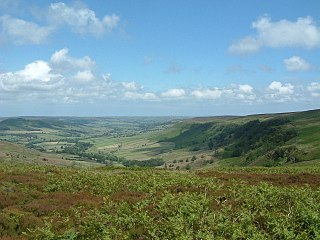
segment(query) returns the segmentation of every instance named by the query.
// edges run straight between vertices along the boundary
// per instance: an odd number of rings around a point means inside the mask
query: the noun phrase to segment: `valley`
[[[318,239],[320,226],[320,109],[303,112],[241,116],[232,116],[201,118],[163,117],[117,117],[95,118],[60,117],[33,117],[3,118],[0,125],[0,239],[163,239]]]
[[[319,142],[320,122],[320,110],[314,110],[305,112],[244,116],[233,116],[201,118],[165,117],[115,117],[87,118],[65,117],[32,117],[3,119],[0,123],[0,141],[19,144],[20,148],[33,149],[40,156],[45,155],[47,159],[53,158],[81,162],[95,163],[118,166],[122,166],[124,161],[147,161],[151,159],[160,159],[162,164],[156,166],[174,169],[185,169],[221,166],[278,166],[292,164],[306,164],[319,160],[320,152]]]

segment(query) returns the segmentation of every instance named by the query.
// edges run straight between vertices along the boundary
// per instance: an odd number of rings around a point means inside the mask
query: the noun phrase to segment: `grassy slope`
[[[43,153],[33,149],[29,149],[21,145],[12,143],[4,142],[0,142],[0,163],[21,163],[36,164],[45,165],[68,166],[75,166],[73,165],[82,166],[100,166],[100,164],[96,163],[80,161],[72,161],[63,159],[60,155],[55,154]]]
[[[314,110],[305,112],[291,113],[271,114],[255,115],[240,117],[199,118],[189,120],[183,123],[179,133],[174,128],[175,137],[173,133],[168,137],[163,137],[163,139],[174,142],[177,149],[186,149],[191,150],[195,148],[208,154],[208,140],[220,133],[223,128],[227,129],[233,126],[242,126],[246,123],[258,119],[262,122],[282,118],[286,118],[290,119],[290,122],[280,126],[278,131],[293,129],[298,132],[298,136],[284,143],[282,147],[296,146],[303,154],[303,160],[308,161],[313,164],[315,160],[320,160],[320,110]],[[242,156],[240,157],[225,157],[218,164],[228,166],[241,165],[262,165],[266,164],[266,155],[255,156],[255,160],[248,163],[245,159],[247,153]],[[230,143],[224,145],[224,147],[237,145],[238,139],[233,139]],[[256,149],[257,154],[262,151],[262,154],[266,154],[262,150]]]

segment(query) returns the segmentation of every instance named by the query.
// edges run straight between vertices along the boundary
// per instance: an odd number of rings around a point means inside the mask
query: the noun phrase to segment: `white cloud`
[[[246,37],[240,40],[239,40],[233,44],[229,47],[229,52],[233,54],[249,54],[258,52],[260,50],[261,44],[258,39],[257,39],[250,37]]]
[[[56,25],[66,25],[70,27],[74,31],[81,34],[89,33],[98,36],[108,31],[109,32],[116,28],[120,19],[120,17],[114,14],[105,16],[101,19],[97,18],[95,12],[89,8],[83,7],[77,8],[71,7],[64,3],[60,2],[58,3],[52,3],[49,8],[48,17],[51,24]]]
[[[247,84],[240,85],[236,84],[231,84],[231,86],[227,87],[226,86],[223,90],[224,98],[232,101],[236,101],[251,102],[255,100],[256,100],[256,95],[253,90],[254,90],[253,87]]]
[[[122,82],[122,85],[126,90],[131,91],[137,91],[142,89],[143,87],[139,84],[133,81],[131,82]]]
[[[64,48],[60,50],[55,52],[51,57],[51,61],[54,67],[60,71],[69,71],[72,69],[92,70],[95,66],[95,61],[93,61],[90,57],[86,56],[85,56],[81,58],[74,58],[68,55],[69,51],[67,48]]]
[[[191,92],[191,96],[196,98],[199,99],[212,99],[224,101],[238,101],[240,100],[246,102],[252,101],[256,99],[256,95],[253,91],[253,87],[247,84],[242,85],[232,84],[221,89],[217,88],[204,88],[195,90]]]
[[[221,97],[222,91],[216,88],[212,89],[201,89],[195,90],[191,92],[191,96],[192,96],[199,99],[216,99]]]
[[[283,84],[283,83],[276,81],[274,81],[268,86],[266,95],[265,96],[267,100],[267,101],[271,100],[279,102],[283,102],[293,100],[295,99],[295,92],[294,87],[292,84],[288,83]]]
[[[145,92],[147,93],[130,92],[129,91],[124,93],[124,99],[143,100],[157,100],[158,98],[156,94],[155,93]]]
[[[23,78],[27,81],[38,80],[46,82],[50,81],[50,80],[54,75],[50,73],[51,71],[51,69],[47,62],[39,60],[32,63],[26,65],[24,69],[17,72],[15,73],[18,75]]]
[[[5,16],[0,17],[0,22],[2,26],[2,35],[7,39],[12,41],[17,44],[40,44],[47,40],[47,39],[52,32],[54,28],[47,26],[41,27],[35,23],[12,17],[8,15],[3,15]]]
[[[73,7],[61,2],[57,3],[52,3],[44,12],[47,17],[42,24],[42,26],[35,22],[25,20],[6,15],[0,16],[0,38],[1,42],[12,42],[15,44],[41,44],[45,42],[54,31],[56,31],[65,26],[70,27],[73,32],[81,34],[90,34],[96,36],[100,36],[107,32],[111,32],[119,25],[120,17],[115,14],[110,15],[106,15],[99,19],[96,15],[94,11],[86,7]],[[5,10],[9,6],[8,1],[4,1],[2,6]],[[38,17],[37,21],[40,21]],[[9,5],[13,6],[14,4]]]
[[[42,60],[38,60],[28,64],[21,70],[14,72],[9,72],[0,74],[0,92],[1,100],[10,99],[13,101],[37,100],[53,102],[64,102],[68,103],[81,102],[92,102],[110,99],[126,100],[133,99],[149,101],[153,101],[160,98],[154,93],[150,92],[142,92],[142,86],[136,82],[119,82],[112,79],[110,74],[98,75],[91,69],[94,67],[94,61],[87,56],[85,57],[75,58],[69,55],[68,49],[61,49],[53,54],[48,62]]]
[[[112,79],[110,74],[102,75],[97,75],[96,71],[92,71],[94,61],[87,57],[76,58],[70,55],[67,49],[61,49],[53,54],[49,61],[39,60],[30,63],[20,70],[0,74],[0,91],[1,101],[27,101],[40,100],[44,102],[66,102],[70,103],[79,102],[98,102],[105,101],[109,99],[129,101],[131,100],[144,101],[160,101],[177,100],[182,99],[186,101],[193,101],[197,99],[205,101],[211,100],[211,104],[216,104],[220,103],[224,104],[245,103],[251,104],[259,102],[269,103],[276,102],[287,102],[314,97],[320,97],[320,83],[314,82],[305,87],[304,86],[296,87],[289,83],[283,83],[275,81],[269,84],[265,90],[261,89],[261,94],[256,94],[257,90],[248,84],[233,84],[219,88],[213,86],[209,86],[205,88],[190,88],[188,91],[181,88],[171,88],[161,93],[157,93],[145,90],[139,83],[134,81],[128,82],[123,82]],[[61,65],[67,66],[62,69]]]
[[[309,49],[319,47],[320,45],[320,28],[317,26],[315,21],[310,17],[304,17],[298,18],[295,22],[284,19],[273,23],[269,17],[264,16],[252,23],[252,28],[256,30],[256,34],[253,36],[248,36],[241,39],[236,42],[229,47],[229,52],[235,54],[248,54],[257,52],[263,47],[279,48],[280,47],[300,47]]]
[[[181,98],[185,96],[186,94],[185,90],[183,89],[170,89],[165,92],[161,93],[161,96],[165,98]]]
[[[268,89],[277,93],[278,94],[284,95],[289,94],[293,94],[294,92],[294,86],[292,84],[288,83],[282,84],[281,82],[273,81],[268,87]]]
[[[285,66],[288,71],[306,71],[310,69],[311,67],[311,65],[306,61],[300,57],[298,56],[293,56],[293,57],[286,59],[283,60]]]
[[[320,97],[320,83],[318,82],[312,82],[312,84],[311,82],[307,88],[308,91],[310,92],[311,96],[316,97]]]
[[[107,31],[112,31],[113,29],[117,27],[120,20],[120,17],[114,14],[110,15],[106,15],[103,19],[103,22],[104,26],[109,30]]]
[[[39,60],[26,65],[24,69],[19,71],[0,74],[0,91],[9,92],[15,92],[17,100],[19,97],[19,93],[31,92],[38,91],[46,91],[51,90],[62,85],[64,81],[64,77],[58,74],[54,74],[48,63],[44,61]]]
[[[247,84],[243,85],[239,85],[239,91],[246,94],[252,94],[253,90],[253,87]]]
[[[95,78],[93,74],[90,70],[84,70],[86,71],[81,71],[77,72],[75,76],[74,77],[75,80],[79,82],[83,82],[84,83],[92,81]]]

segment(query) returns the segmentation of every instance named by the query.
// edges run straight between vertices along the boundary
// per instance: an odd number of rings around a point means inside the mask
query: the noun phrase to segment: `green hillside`
[[[0,130],[4,131],[7,130],[15,130],[24,131],[22,130],[29,131],[37,131],[45,129],[55,129],[66,128],[69,126],[65,122],[56,120],[48,119],[40,119],[42,120],[36,119],[16,118],[9,118],[0,122]]]
[[[86,161],[94,160],[102,163],[131,165],[128,161],[135,165],[140,161],[153,161],[157,159],[157,167],[161,162],[165,162],[162,166],[171,169],[194,169],[218,166],[275,166],[293,164],[313,164],[320,160],[320,110],[314,110],[305,112],[270,114],[264,114],[245,116],[230,116],[193,118],[151,117],[112,117],[90,118],[64,117],[38,117],[10,118],[0,121],[0,141],[5,141],[21,144],[30,148],[36,149],[44,153],[57,154],[69,159],[80,159]]]
[[[220,160],[220,165],[240,165],[242,166],[253,165],[274,166],[286,164],[294,164],[299,162],[315,160],[320,160],[320,110],[314,110],[305,112],[255,115],[242,117],[198,118],[184,122],[184,125],[180,125],[180,132],[174,136],[169,137],[163,136],[159,141],[174,142],[176,150],[181,149],[187,149],[195,152],[203,150],[210,150],[215,158]],[[177,132],[175,128],[173,131]]]
[[[13,143],[5,142],[0,142],[0,168],[2,164],[20,164],[43,165],[66,166],[101,166],[101,164],[90,161],[79,161],[75,160],[71,161],[58,154],[41,152],[34,149],[30,149],[22,145]]]

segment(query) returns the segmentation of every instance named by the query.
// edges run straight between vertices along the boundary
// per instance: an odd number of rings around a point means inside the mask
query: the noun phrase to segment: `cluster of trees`
[[[165,163],[163,159],[157,158],[152,158],[148,160],[141,160],[143,161],[135,160],[128,160],[122,161],[122,164],[127,167],[139,166],[140,167],[151,167],[160,166],[164,164]]]
[[[75,155],[79,155],[80,157],[80,153],[82,155],[83,153],[91,147],[93,146],[93,144],[86,142],[81,142],[77,141],[74,145],[68,145],[62,148],[61,153],[65,153]]]
[[[73,145],[65,146],[62,150],[57,152],[64,153],[75,155],[99,162],[99,163],[108,164],[111,162],[120,162],[124,160],[124,158],[120,158],[116,156],[111,153],[105,153],[97,152],[99,153],[86,152],[89,148],[93,146],[93,144],[86,142],[77,142]]]
[[[283,161],[286,163],[290,162],[295,163],[301,161],[305,153],[294,146],[289,146],[291,147],[277,148],[274,150],[269,152],[267,156],[268,156],[269,159],[275,162],[279,162]]]
[[[264,149],[265,153],[270,150],[282,145],[291,139],[297,136],[297,131],[293,128],[288,128],[283,125],[287,124],[290,120],[286,118],[279,118],[266,121],[253,120],[241,125],[227,126],[222,129],[219,134],[216,135],[209,139],[208,146],[211,150],[223,147],[225,147],[225,152],[223,157],[238,157],[249,152],[260,148]]]

